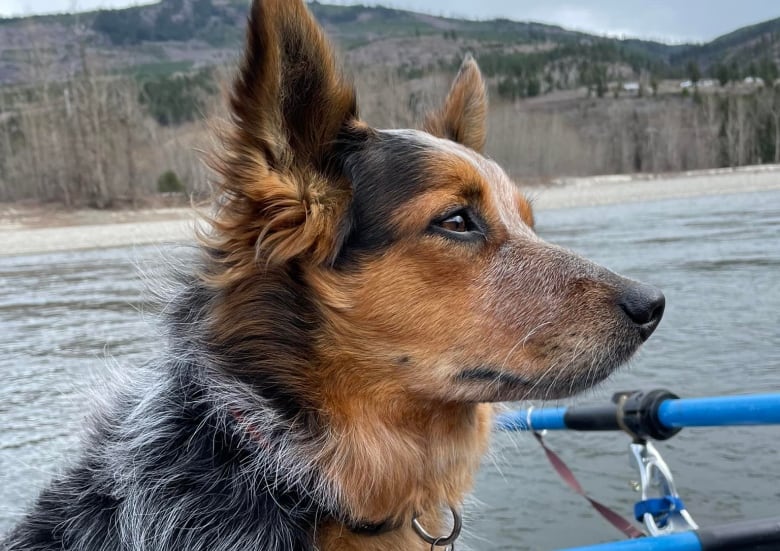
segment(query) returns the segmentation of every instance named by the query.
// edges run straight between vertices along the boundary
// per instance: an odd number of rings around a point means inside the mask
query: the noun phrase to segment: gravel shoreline
[[[645,175],[620,175],[562,179],[554,182],[552,186],[538,191],[533,190],[528,193],[534,200],[534,207],[541,210],[603,205],[621,203],[653,201],[667,199],[780,190],[780,165],[762,165],[731,169],[718,169],[677,174]]]
[[[184,242],[192,240],[197,222],[193,209],[162,209],[121,214],[90,211],[88,215],[76,213],[51,218],[39,217],[32,223],[22,217],[0,216],[0,256],[47,253],[86,249]],[[734,169],[702,171],[671,175],[645,176],[610,176],[561,179],[544,188],[532,188],[527,191],[537,210],[556,209],[712,195],[720,195],[761,191],[780,190],[780,164]]]

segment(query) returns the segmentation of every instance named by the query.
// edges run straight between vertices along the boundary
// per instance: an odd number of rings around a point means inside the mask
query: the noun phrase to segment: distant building
[[[640,84],[637,82],[628,82],[623,84],[623,90],[627,92],[636,93],[640,92]]]

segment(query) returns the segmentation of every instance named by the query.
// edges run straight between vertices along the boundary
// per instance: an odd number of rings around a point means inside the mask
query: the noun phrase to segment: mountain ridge
[[[669,44],[652,40],[601,36],[543,23],[505,19],[477,20],[451,18],[382,6],[334,5],[313,1],[307,5],[336,43],[347,53],[347,62],[370,65],[382,64],[400,70],[406,77],[439,68],[451,69],[465,51],[474,51],[490,75],[521,82],[523,90],[532,81],[548,82],[548,87],[567,88],[581,85],[589,79],[607,78],[625,80],[650,75],[660,78],[687,78],[694,63],[703,76],[718,77],[726,66],[732,79],[748,77],[771,64],[776,68],[780,59],[780,17],[744,27],[705,43]],[[30,80],[27,66],[34,51],[57,76],[76,72],[84,61],[83,51],[88,51],[99,66],[109,71],[147,71],[164,73],[220,65],[234,58],[240,47],[248,4],[241,0],[163,0],[157,3],[111,10],[0,19],[0,84],[19,84]],[[379,42],[405,40],[403,55],[375,55]],[[413,46],[418,42],[426,42],[424,51]]]

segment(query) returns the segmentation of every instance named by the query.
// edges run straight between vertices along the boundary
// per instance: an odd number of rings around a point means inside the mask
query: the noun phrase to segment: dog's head
[[[253,3],[244,60],[231,96],[232,130],[218,165],[223,180],[209,245],[217,266],[208,280],[233,296],[251,297],[254,283],[281,272],[309,306],[292,323],[304,328],[324,394],[332,381],[346,381],[349,392],[415,395],[427,400],[473,402],[562,397],[599,382],[632,355],[660,322],[665,299],[658,290],[626,279],[537,237],[530,203],[500,167],[483,154],[486,134],[486,85],[474,60],[467,57],[441,109],[427,118],[423,130],[377,130],[360,121],[354,89],[338,72],[330,47],[302,1],[266,0]],[[249,299],[233,298],[220,338],[246,343],[252,315],[261,315]]]

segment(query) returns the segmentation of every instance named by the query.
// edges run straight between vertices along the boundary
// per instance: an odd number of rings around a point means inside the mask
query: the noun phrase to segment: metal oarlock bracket
[[[630,444],[630,463],[638,470],[640,478],[640,488],[642,501],[637,504],[637,511],[644,511],[648,509],[647,505],[654,505],[655,512],[643,512],[638,520],[643,522],[651,536],[665,535],[693,530],[697,530],[698,526],[685,508],[677,492],[671,471],[664,460],[651,442],[641,441]]]

